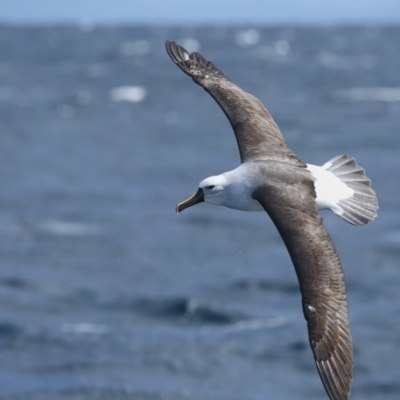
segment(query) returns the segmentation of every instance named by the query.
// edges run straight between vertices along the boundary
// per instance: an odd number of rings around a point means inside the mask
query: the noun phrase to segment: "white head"
[[[190,197],[178,204],[176,208],[176,212],[178,213],[185,209],[201,202],[205,202],[217,205],[225,205],[228,194],[230,185],[225,174],[209,177],[200,182],[198,190]]]
[[[176,210],[177,213],[185,209],[201,202],[205,202],[216,205],[221,205],[229,208],[246,211],[262,211],[263,208],[258,201],[254,199],[252,195],[256,186],[257,188],[257,181],[254,181],[253,174],[248,173],[249,170],[246,164],[241,164],[238,168],[224,173],[220,175],[209,177],[200,182],[198,190],[191,197],[177,205]]]

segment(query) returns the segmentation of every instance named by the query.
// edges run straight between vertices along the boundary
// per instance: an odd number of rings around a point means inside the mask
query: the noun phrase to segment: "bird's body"
[[[219,193],[219,197],[215,198],[216,196],[210,193],[206,201],[216,205],[221,205],[230,208],[243,211],[265,211],[261,204],[251,196],[255,188],[261,184],[273,178],[270,174],[273,169],[276,175],[279,170],[279,165],[275,161],[271,167],[266,169],[265,174],[258,179],[258,171],[263,172],[263,166],[255,162],[242,164],[233,170],[224,173],[220,175],[207,178],[198,185],[203,188],[211,185],[215,186],[224,182],[224,191]],[[315,203],[318,210],[324,210],[329,209],[340,215],[342,212],[339,201],[350,198],[354,195],[354,190],[348,186],[331,172],[326,170],[323,166],[319,166],[307,164],[304,173],[306,177],[309,172],[308,178],[313,179],[316,193]]]
[[[357,165],[354,159],[346,155],[337,156],[322,166],[304,164],[287,146],[277,125],[260,101],[234,84],[210,62],[198,53],[188,53],[185,49],[173,42],[166,42],[167,52],[176,65],[209,93],[219,105],[230,122],[235,134],[242,163],[236,168],[225,173],[207,178],[200,182],[197,192],[177,206],[177,212],[204,201],[208,203],[245,211],[266,211],[278,230],[289,252],[299,281],[304,316],[307,321],[310,343],[318,371],[331,400],[348,400],[352,378],[353,358],[344,277],[340,260],[330,237],[323,226],[318,209],[329,209],[352,225],[364,225],[374,218],[378,207],[376,197],[362,168]]]

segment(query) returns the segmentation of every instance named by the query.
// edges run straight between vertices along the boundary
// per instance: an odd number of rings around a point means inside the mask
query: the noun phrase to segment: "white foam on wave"
[[[110,98],[112,101],[119,102],[125,101],[129,102],[136,103],[143,101],[147,96],[147,92],[145,88],[140,86],[122,86],[114,88],[110,91]]]
[[[96,24],[94,20],[89,18],[90,19],[83,19],[80,21],[79,22],[79,27],[82,32],[87,33],[88,33],[94,30],[96,26]]]
[[[246,30],[241,30],[237,32],[235,39],[236,44],[240,47],[250,47],[255,45],[260,41],[261,37],[260,33],[258,30],[254,29],[248,29]]]
[[[19,231],[31,233],[44,234],[49,234],[57,236],[72,236],[79,237],[93,235],[99,233],[99,231],[96,227],[81,223],[51,219],[47,220],[41,221],[25,221],[27,220],[18,221],[13,224],[15,228]]]
[[[279,39],[279,40],[265,45],[259,46],[258,51],[258,55],[262,58],[270,60],[276,62],[287,62],[290,60],[291,46],[290,41],[286,39]]]
[[[200,49],[200,42],[197,40],[193,38],[185,38],[180,40],[179,39],[179,43],[190,52],[198,52]]]
[[[108,332],[109,330],[107,326],[103,324],[98,324],[86,322],[82,322],[84,323],[66,323],[62,324],[61,328],[62,332],[72,334],[103,334]]]
[[[367,87],[363,88],[354,88],[347,90],[337,91],[334,97],[341,101],[354,102],[400,102],[400,87]]]
[[[55,220],[49,220],[42,223],[40,227],[44,230],[46,230],[50,233],[57,235],[72,236],[85,236],[92,233],[92,229],[85,224],[72,222]]]
[[[290,50],[290,45],[289,41],[285,39],[282,39],[275,42],[274,47],[276,53],[281,56],[284,56],[288,54]]]
[[[371,55],[357,56],[345,56],[329,51],[321,51],[318,56],[318,60],[323,67],[334,69],[350,70],[357,69],[370,69],[375,66],[377,61],[376,58]]]
[[[271,329],[278,328],[287,324],[287,319],[281,316],[265,319],[258,319],[247,321],[240,321],[234,324],[231,329],[235,331],[250,330],[257,330],[266,328]]]

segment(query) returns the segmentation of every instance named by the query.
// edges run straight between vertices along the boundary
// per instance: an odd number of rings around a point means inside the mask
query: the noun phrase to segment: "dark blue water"
[[[1,26],[0,37],[0,398],[9,400],[114,399],[273,400],[326,398],[311,355],[294,270],[283,244],[266,213],[244,213],[203,204],[176,216],[173,207],[193,192],[202,178],[234,168],[239,161],[235,140],[225,117],[209,96],[174,66],[165,53],[164,40],[176,40],[214,61],[231,79],[260,98],[272,113],[290,145],[303,161],[320,165],[340,152],[353,155],[367,171],[380,200],[379,218],[363,229],[351,226],[326,212],[323,219],[335,242],[345,268],[356,363],[352,399],[400,399],[400,73],[400,28],[361,27],[347,28],[188,28],[72,27],[20,28]]]

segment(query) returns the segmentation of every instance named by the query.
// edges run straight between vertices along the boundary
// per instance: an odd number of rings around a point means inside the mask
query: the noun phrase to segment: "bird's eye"
[[[215,187],[215,185],[209,185],[205,187],[205,188],[209,190],[213,190]]]

